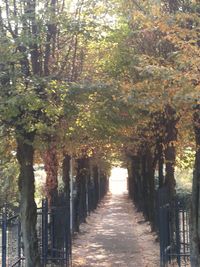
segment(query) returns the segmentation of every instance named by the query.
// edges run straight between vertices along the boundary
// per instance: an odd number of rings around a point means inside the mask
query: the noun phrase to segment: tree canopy
[[[130,161],[135,157],[146,156],[151,167],[150,177],[156,169],[159,173],[159,186],[168,185],[172,199],[176,191],[175,167],[179,166],[191,168],[194,161],[194,152],[197,151],[194,180],[193,185],[199,178],[198,156],[199,150],[199,108],[199,60],[200,54],[199,45],[200,5],[199,1],[181,0],[147,0],[143,1],[133,0],[83,0],[71,1],[1,0],[0,5],[0,132],[2,136],[0,144],[0,160],[1,182],[6,188],[15,173],[6,174],[10,168],[19,172],[19,189],[21,198],[22,212],[27,213],[29,208],[36,217],[34,197],[34,163],[44,163],[46,171],[53,186],[49,192],[57,187],[57,173],[64,156],[69,155],[78,159],[87,156],[109,171],[113,157],[117,157],[124,161],[130,170]],[[31,242],[26,233],[31,229],[25,228],[23,233],[28,242]],[[30,262],[30,266],[39,266],[38,260]],[[33,260],[32,252],[27,248],[26,252]],[[25,226],[28,217],[22,215]],[[36,232],[32,231],[31,238],[36,238]],[[51,174],[51,165],[55,167],[55,172]],[[193,188],[193,195],[197,197],[197,192]],[[38,248],[32,247],[35,254]],[[149,183],[149,188],[155,186]],[[28,197],[28,189],[31,193]]]

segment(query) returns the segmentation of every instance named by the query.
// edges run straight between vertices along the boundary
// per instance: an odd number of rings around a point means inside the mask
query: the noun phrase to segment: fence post
[[[179,217],[179,202],[177,197],[175,200],[175,217],[176,233],[176,244],[177,262],[179,267],[181,266],[181,248],[180,233]]]
[[[74,219],[73,221],[74,215],[74,206],[73,199],[74,201],[73,196],[73,174],[74,176],[73,171],[73,158],[71,155],[70,162],[70,230],[72,235],[73,231],[74,228],[73,226],[74,224]]]
[[[163,229],[161,221],[163,218],[163,207],[159,207],[159,233],[160,249],[160,267],[164,267],[164,257],[163,253],[164,249],[163,238]]]
[[[2,219],[2,267],[6,267],[7,245],[7,211],[6,206],[3,210]]]
[[[19,216],[18,217],[18,259],[20,259],[19,266],[21,266],[21,224]]]
[[[42,202],[42,262],[44,266],[46,265],[47,261],[48,242],[48,203],[47,199],[43,199]]]

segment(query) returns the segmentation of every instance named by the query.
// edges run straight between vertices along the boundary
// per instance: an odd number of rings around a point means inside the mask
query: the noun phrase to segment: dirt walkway
[[[155,236],[150,231],[149,225],[144,220],[141,214],[135,211],[133,205],[126,195],[113,195],[109,194],[95,213],[90,216],[87,224],[82,225],[81,232],[74,241],[73,254],[73,267],[133,267],[154,267],[159,266],[159,249],[158,245],[155,241]]]

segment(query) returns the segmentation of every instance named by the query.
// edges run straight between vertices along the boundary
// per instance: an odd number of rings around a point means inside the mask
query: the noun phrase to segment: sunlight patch
[[[127,169],[119,167],[113,167],[111,173],[111,175],[109,181],[109,188],[111,193],[114,194],[122,194],[127,192],[127,175],[128,177]]]

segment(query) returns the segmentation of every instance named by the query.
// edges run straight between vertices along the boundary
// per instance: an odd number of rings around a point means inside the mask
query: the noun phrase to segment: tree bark
[[[49,207],[54,206],[56,206],[58,199],[58,163],[56,146],[55,142],[51,142],[51,140],[48,148],[45,152],[43,157],[44,161],[44,166],[46,174],[46,192],[48,200]]]
[[[136,202],[139,211],[143,211],[144,206],[142,205],[144,204],[143,201],[143,181],[144,183],[143,179],[144,177],[142,175],[142,156],[140,155],[138,155],[135,161],[136,167],[137,165],[136,170],[136,174],[135,179],[136,177],[136,182],[137,186],[134,188],[137,188],[137,204]],[[136,189],[135,192],[133,193],[136,193]]]
[[[59,199],[58,192],[58,165],[57,152],[56,143],[54,139],[52,137],[48,136],[48,147],[44,153],[43,156],[44,163],[44,167],[46,174],[46,185],[45,183],[46,195],[48,200],[48,204],[51,216],[51,221],[50,226],[51,224],[52,245],[54,249],[54,251],[52,251],[52,257],[56,258],[60,256],[59,252],[62,248],[64,244],[64,227],[63,223],[65,219],[66,215],[66,214],[63,213],[61,217],[61,215],[62,203],[59,202],[63,199]]]
[[[148,209],[149,221],[150,221],[152,230],[155,230],[156,219],[155,208],[155,169],[154,162],[151,150],[147,148],[146,163],[147,173],[146,173],[148,181],[148,202],[147,200],[148,205]]]
[[[37,219],[37,209],[36,204],[34,198],[35,187],[34,182],[34,176],[33,163],[34,151],[33,144],[35,133],[23,133],[23,137],[21,133],[21,135],[17,137],[17,157],[20,167],[19,183],[20,199],[20,212],[22,233],[24,248],[25,258],[25,267],[40,267],[40,259],[38,247],[38,243],[36,227]]]
[[[66,204],[67,216],[67,226],[70,234],[70,215],[71,217],[70,210],[70,163],[71,157],[68,155],[64,155],[63,163],[62,165],[62,169],[63,173],[62,174],[62,178],[64,185],[64,200]],[[74,193],[72,192],[71,192],[72,194]]]
[[[68,155],[64,155],[64,157],[62,167],[63,175],[62,173],[62,178],[64,185],[64,192],[67,203],[67,206],[70,206],[70,163],[71,157]]]
[[[159,184],[159,188],[162,188],[164,184],[164,174],[163,170],[164,166],[164,162],[163,147],[163,143],[161,142],[159,142],[157,148],[158,152],[157,150],[158,154],[158,174]]]
[[[132,159],[132,181],[133,193],[132,191],[134,203],[138,206],[139,205],[140,193],[139,179],[140,173],[140,160],[138,154],[137,156],[133,156]]]
[[[154,163],[154,167],[155,169],[157,162],[158,164],[158,184],[159,188],[162,188],[164,185],[164,161],[164,141],[166,132],[165,129],[166,118],[164,112],[156,112],[152,114],[152,132],[153,130],[156,146],[155,150]]]
[[[165,139],[165,152],[164,150],[165,157],[165,161],[166,167],[165,172],[166,170],[165,179],[165,184],[169,190],[170,198],[171,201],[175,196],[176,192],[175,188],[176,184],[174,172],[175,172],[176,151],[176,149],[175,144],[177,140],[177,136],[178,132],[176,126],[178,120],[176,115],[176,111],[169,105],[166,105],[165,110],[165,132],[166,130]]]
[[[66,204],[66,213],[65,224],[66,222],[65,230],[67,227],[67,233],[64,234],[67,234],[67,245],[70,250],[72,249],[72,243],[71,245],[72,240],[70,224],[71,219],[71,215],[72,217],[74,213],[70,212],[70,208],[70,173],[71,163],[70,165],[71,159],[71,158],[69,155],[65,154],[63,160],[62,169],[63,173],[62,174],[62,178],[64,185],[64,200]],[[73,192],[71,192],[72,196],[73,198]]]
[[[81,158],[77,159],[77,174],[76,178],[77,188],[76,206],[75,215],[75,223],[76,231],[79,231],[79,227],[80,223],[85,222],[85,219],[87,215],[86,198],[86,186],[87,178],[89,167],[88,162],[88,158],[82,157],[84,158]]]
[[[200,266],[200,108],[198,105],[195,113],[193,118],[194,124],[194,128],[196,140],[196,151],[195,162],[193,178],[192,197],[191,218],[190,231],[191,243],[190,241],[191,247],[191,267],[193,267]]]
[[[94,177],[94,189],[95,193],[94,191],[95,208],[97,208],[99,200],[100,200],[99,184],[99,178],[98,180],[99,173],[98,175],[99,171],[98,167],[96,164],[93,168],[93,172],[94,176],[93,179]]]
[[[142,156],[141,154],[141,168],[142,186],[142,195],[143,197],[141,203],[142,207],[142,211],[146,220],[149,220],[148,200],[149,189],[148,186],[148,179],[149,179],[147,171],[147,163],[146,154],[145,152]]]
[[[128,158],[127,164],[128,178],[127,183],[127,187],[129,196],[133,201],[133,175],[132,166],[132,162],[131,158]]]

